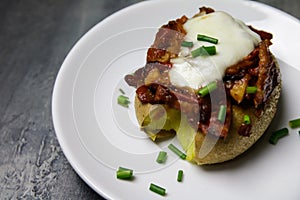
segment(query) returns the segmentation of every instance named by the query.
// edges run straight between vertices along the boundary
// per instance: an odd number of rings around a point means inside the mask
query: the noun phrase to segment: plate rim
[[[84,42],[85,38],[99,26],[103,25],[110,22],[110,21],[119,16],[134,9],[138,9],[141,6],[146,6],[147,4],[151,4],[159,2],[158,0],[154,0],[150,1],[144,1],[133,4],[127,7],[123,8],[116,12],[108,16],[89,29],[74,45],[68,53],[61,66],[59,70],[53,87],[52,96],[51,110],[52,114],[52,119],[55,132],[57,138],[60,146],[66,158],[78,175],[96,192],[100,195],[105,198],[110,198],[114,195],[109,194],[112,192],[104,191],[100,188],[92,181],[90,179],[87,175],[82,168],[82,164],[76,162],[76,157],[72,149],[68,149],[68,144],[64,139],[65,135],[63,133],[63,128],[58,124],[62,124],[59,121],[59,113],[58,109],[59,99],[59,91],[62,90],[61,85],[66,74],[66,71],[70,70],[68,67],[68,63],[74,53],[80,44]],[[265,7],[270,9],[274,12],[281,15],[294,22],[299,23],[299,20],[295,17],[281,10],[260,2],[257,2],[245,0],[240,1],[232,0],[232,2],[237,1],[235,2],[241,3],[248,2],[254,5]]]

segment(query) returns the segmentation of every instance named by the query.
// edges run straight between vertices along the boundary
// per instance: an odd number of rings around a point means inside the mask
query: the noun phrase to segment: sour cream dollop
[[[169,75],[171,83],[176,86],[183,87],[187,86],[196,89],[201,87],[214,80],[221,80],[227,67],[236,63],[241,60],[250,53],[261,40],[259,35],[254,32],[243,22],[234,18],[225,12],[217,11],[212,13],[188,19],[184,25],[184,28],[187,33],[184,39],[186,41],[191,41],[195,44],[192,48],[182,47],[178,57],[171,60],[173,66],[169,72]],[[199,34],[206,35],[218,39],[218,44],[215,44],[217,53],[211,56],[205,56],[191,57],[191,51],[202,46],[210,46],[215,45],[210,43],[201,41],[197,41],[197,35]]]

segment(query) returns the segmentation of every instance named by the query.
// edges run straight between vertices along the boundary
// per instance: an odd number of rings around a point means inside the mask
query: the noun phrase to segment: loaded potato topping
[[[272,34],[259,30],[247,25],[224,12],[215,11],[210,8],[202,7],[197,15],[190,18],[183,16],[162,26],[158,31],[153,44],[147,51],[147,64],[133,73],[125,76],[126,82],[131,86],[136,87],[136,96],[143,104],[164,105],[170,109],[179,111],[185,115],[191,127],[204,134],[211,134],[221,138],[226,138],[230,129],[233,105],[245,108],[251,107],[255,109],[255,114],[259,117],[264,106],[273,90],[280,81],[280,76],[273,57],[269,50],[271,44]],[[251,133],[251,123],[242,123],[238,131],[240,135],[248,137]],[[157,136],[169,136],[172,131],[161,130]],[[159,111],[155,115],[160,116]]]

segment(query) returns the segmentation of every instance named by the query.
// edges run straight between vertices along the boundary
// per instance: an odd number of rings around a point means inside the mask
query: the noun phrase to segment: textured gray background
[[[53,128],[51,114],[51,98],[53,86],[58,71],[67,53],[79,38],[94,25],[113,12],[137,2],[137,0],[24,0],[0,0],[0,7],[0,199],[103,199],[86,185],[71,167],[60,148]],[[300,5],[299,0],[260,0],[260,1],[282,10],[300,19]]]

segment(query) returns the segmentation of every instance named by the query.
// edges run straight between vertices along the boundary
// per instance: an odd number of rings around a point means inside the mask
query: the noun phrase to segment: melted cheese
[[[187,86],[192,88],[197,89],[216,79],[220,79],[224,76],[225,70],[228,66],[235,64],[250,53],[260,41],[259,35],[249,29],[247,25],[224,12],[215,12],[208,14],[189,19],[183,26],[187,33],[185,37],[185,41],[193,41],[194,44],[193,48],[182,47],[179,57],[171,60],[173,66],[169,73],[169,76],[172,84],[181,87]],[[218,44],[214,45],[216,46],[217,54],[212,56],[200,56],[193,58],[191,56],[191,51],[202,46],[212,46],[213,44],[207,42],[197,41],[197,34],[201,34],[216,38],[218,39]]]

